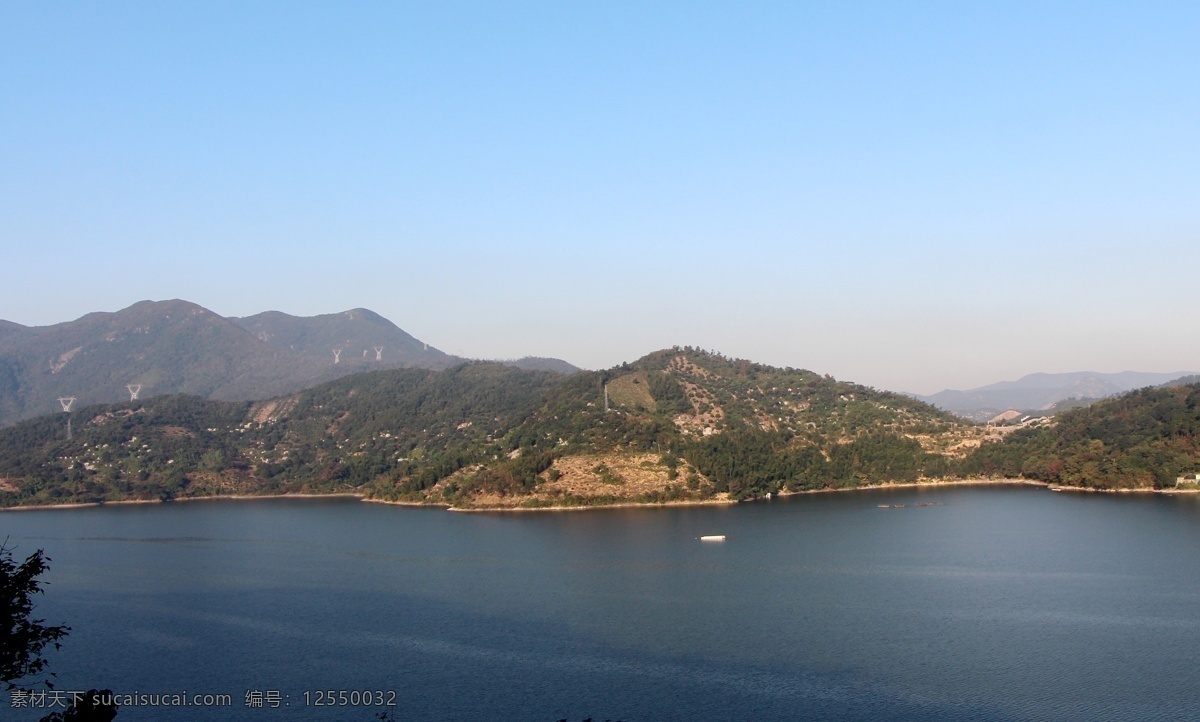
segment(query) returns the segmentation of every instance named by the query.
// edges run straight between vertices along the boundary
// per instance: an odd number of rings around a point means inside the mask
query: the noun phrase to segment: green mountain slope
[[[185,301],[142,302],[116,313],[93,313],[71,322],[44,327],[22,328],[0,337],[0,423],[58,411],[57,397],[76,396],[79,406],[130,398],[126,384],[141,384],[144,393],[186,393],[228,399],[268,396],[284,392],[296,378],[311,378],[316,371],[311,363],[269,347],[223,317]]]
[[[467,364],[443,371],[408,369],[357,374],[263,403],[222,403],[177,396],[83,409],[73,414],[74,439],[65,440],[64,414],[29,421],[0,432],[0,504],[176,497],[218,494],[349,491],[378,499],[471,506],[534,506],[755,497],[784,490],[837,487],[947,475],[968,441],[983,432],[916,400],[794,369],[778,369],[690,349],[670,349],[604,372],[581,372],[570,376],[487,363]]]
[[[446,370],[404,369],[356,374],[264,402],[221,402],[180,395],[78,409],[70,413],[75,438],[66,439],[66,414],[49,415],[0,430],[0,505],[308,492],[348,492],[379,500],[491,508],[745,499],[782,492],[947,478],[1013,476],[1095,489],[1170,488],[1179,476],[1200,471],[1200,384],[1144,389],[1038,422],[1042,426],[1009,431],[966,424],[920,401],[795,369],[774,368],[687,348],[673,348],[609,370],[565,375],[488,363],[463,364]]]
[[[73,439],[66,439],[66,414],[43,417],[0,430],[0,504],[170,498],[240,493],[255,494],[359,490],[366,488],[381,474],[407,478],[442,477],[501,448],[488,437],[518,424],[563,376],[554,373],[525,371],[495,364],[471,364],[441,372],[411,369],[358,374],[268,402],[222,402],[181,395],[159,396],[140,402],[88,407],[72,414]]]
[[[361,371],[410,367],[444,369],[466,361],[426,345],[378,314],[362,309],[304,318],[272,311],[245,318],[226,319],[196,304],[178,300],[157,302],[145,301],[114,313],[92,313],[75,321],[43,327],[28,327],[0,321],[0,426],[58,410],[58,397],[76,397],[78,406],[130,399],[127,384],[140,386],[140,399],[162,394],[184,393],[225,400],[261,399],[292,392]],[[507,363],[528,368],[573,372],[578,369],[558,359],[526,359]]]
[[[460,359],[428,346],[404,331],[387,319],[367,309],[358,308],[340,313],[305,317],[298,317],[276,311],[270,311],[247,317],[229,320],[270,346],[307,357],[323,365],[332,365],[334,348],[339,350],[338,365],[342,373],[391,368],[412,367],[442,369],[461,363]]]
[[[988,475],[1023,476],[1053,484],[1100,489],[1157,489],[1174,487],[1178,475],[1200,471],[1200,383],[1167,387],[1143,389],[1061,414],[1054,426],[1013,432],[1002,444],[986,444],[965,461],[964,471]]]

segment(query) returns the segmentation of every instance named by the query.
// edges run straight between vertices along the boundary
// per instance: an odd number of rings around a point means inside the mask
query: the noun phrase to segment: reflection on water
[[[335,500],[262,500],[0,514],[0,525],[23,550],[44,547],[53,560],[40,615],[76,628],[53,660],[62,688],[105,686],[128,690],[222,692],[240,699],[247,689],[281,689],[296,704],[281,710],[234,710],[247,719],[371,719],[371,711],[305,708],[302,692],[315,689],[397,689],[399,719],[562,719],[684,720],[907,719],[1200,719],[1200,696],[1190,692],[1200,634],[1200,507],[1192,497],[1124,497],[1054,494],[1036,488],[941,488],[798,496],[736,507],[626,509],[552,514],[463,514]],[[192,709],[176,719],[227,719],[230,711]],[[130,708],[119,719],[157,719],[150,711]],[[701,544],[698,536],[726,534],[725,544]]]

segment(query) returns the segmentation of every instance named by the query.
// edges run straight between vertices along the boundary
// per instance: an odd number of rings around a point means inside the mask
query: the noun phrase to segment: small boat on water
[[[905,508],[905,505],[903,504],[898,504],[894,505],[894,508]]]
[[[891,508],[890,505],[878,505],[878,508],[886,509],[887,508]]]
[[[699,537],[702,542],[723,542],[727,539],[725,535],[707,535]]]

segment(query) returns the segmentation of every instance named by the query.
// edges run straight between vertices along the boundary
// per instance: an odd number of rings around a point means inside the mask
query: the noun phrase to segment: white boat
[[[726,535],[706,535],[700,537],[700,540],[704,542],[722,542],[726,540]]]

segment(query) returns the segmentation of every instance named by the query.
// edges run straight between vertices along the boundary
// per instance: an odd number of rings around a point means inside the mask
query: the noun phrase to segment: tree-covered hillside
[[[65,439],[65,414],[43,417],[0,431],[0,504],[167,498],[239,493],[352,492],[379,499],[475,506],[549,505],[753,497],[785,490],[837,487],[945,476],[981,432],[919,401],[795,369],[780,369],[678,347],[602,372],[581,372],[570,376],[485,363],[464,364],[442,372],[407,369],[356,374],[292,395],[255,403],[219,403],[182,395],[74,411],[74,439]]]
[[[909,481],[948,473],[947,459],[956,456],[954,448],[972,428],[949,414],[903,395],[884,392],[799,369],[773,367],[690,349],[673,349],[652,354],[631,365],[609,371],[610,396],[615,388],[618,409],[636,419],[651,417],[671,430],[671,448],[714,482],[715,488],[739,499],[787,490],[846,487],[890,481]]]
[[[775,368],[688,348],[676,347],[609,370],[565,375],[488,363],[463,364],[444,371],[404,369],[356,374],[292,395],[259,402],[220,402],[182,395],[76,410],[69,415],[74,435],[66,439],[67,413],[41,417],[0,431],[0,505],[180,498],[209,495],[349,492],[375,499],[472,507],[546,506],[752,498],[781,492],[946,478],[1016,476],[1088,488],[1171,488],[1179,475],[1200,471],[1200,385],[1147,389],[1066,413],[1040,427],[1015,430],[999,443],[987,440],[1000,431],[968,424],[921,402],[798,369]]]
[[[223,400],[253,400],[294,392],[355,373],[401,368],[445,369],[467,361],[428,346],[376,313],[361,308],[339,313],[301,318],[274,311],[243,318],[225,318],[186,300],[144,301],[114,313],[92,313],[74,321],[43,327],[27,327],[0,320],[0,426],[59,411],[59,397],[75,397],[79,407],[131,398],[131,386],[142,400],[158,395],[183,393]],[[527,358],[507,363],[532,370],[577,371],[575,367],[559,359]]]
[[[1015,431],[1002,443],[984,445],[965,461],[964,472],[988,475],[1021,476],[1054,484],[1101,489],[1162,488],[1174,487],[1179,476],[1200,471],[1200,384],[1143,389],[1061,414],[1053,427]]]
[[[545,372],[528,372],[494,364],[471,364],[440,372],[414,368],[361,374],[331,382],[299,394],[266,402],[220,402],[182,395],[157,397],[141,402],[89,407],[71,414],[74,438],[66,440],[66,414],[39,418],[0,430],[0,504],[130,500],[230,494],[360,491],[379,474],[410,475],[450,473],[466,463],[482,458],[494,445],[488,438],[491,428],[506,429],[519,422],[562,376]]]

